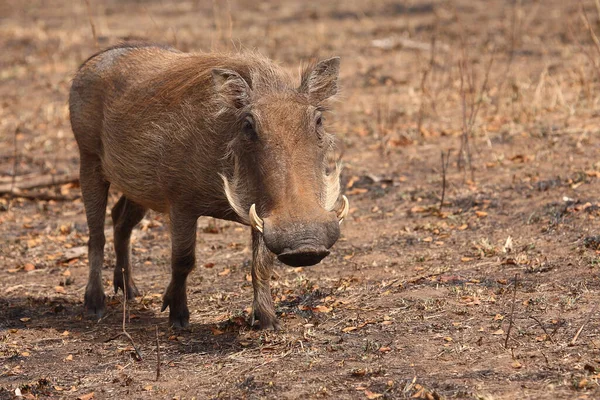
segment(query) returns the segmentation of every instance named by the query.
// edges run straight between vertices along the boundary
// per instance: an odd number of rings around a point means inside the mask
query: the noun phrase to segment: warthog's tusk
[[[256,210],[255,204],[252,204],[249,211],[249,217],[251,226],[255,229],[262,233],[263,233],[263,229],[264,225],[263,220],[257,215]]]
[[[339,220],[339,224],[341,224],[346,216],[347,216],[349,209],[349,201],[345,195],[342,195],[343,203],[343,207],[337,212],[337,216]]]

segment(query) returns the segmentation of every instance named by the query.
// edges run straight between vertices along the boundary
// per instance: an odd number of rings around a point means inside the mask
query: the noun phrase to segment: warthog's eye
[[[323,117],[321,116],[319,116],[316,121],[316,123],[317,127],[321,127],[323,123]]]
[[[254,119],[250,116],[246,116],[246,117],[242,123],[242,132],[249,138],[255,141],[258,137],[255,128],[254,123]]]

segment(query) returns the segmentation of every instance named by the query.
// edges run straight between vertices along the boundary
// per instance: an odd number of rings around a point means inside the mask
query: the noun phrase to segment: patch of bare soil
[[[154,398],[517,399],[600,399],[600,323],[597,305],[600,300],[600,142],[599,121],[600,55],[591,32],[600,33],[595,2],[544,1],[409,1],[255,2],[239,0],[206,2],[80,1],[24,2],[9,0],[0,5],[0,190],[22,188],[17,195],[0,197],[0,398]],[[253,47],[293,70],[303,60],[340,54],[344,93],[327,122],[337,134],[345,165],[343,183],[352,208],[330,257],[311,269],[279,266],[272,289],[282,327],[278,332],[262,332],[248,326],[252,294],[248,228],[221,221],[200,219],[196,269],[189,279],[190,330],[172,331],[159,307],[169,274],[169,224],[163,216],[151,212],[134,232],[132,248],[136,282],[143,295],[127,306],[126,328],[142,359],[122,332],[122,295],[112,295],[112,228],[107,214],[105,290],[109,297],[108,314],[99,322],[84,318],[82,302],[87,276],[87,229],[77,181],[78,153],[69,127],[66,100],[71,77],[78,65],[99,47],[138,37],[170,43],[185,51]],[[112,192],[109,209],[119,196]]]

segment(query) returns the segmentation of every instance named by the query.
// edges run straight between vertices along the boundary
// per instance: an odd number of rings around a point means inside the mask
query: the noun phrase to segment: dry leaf
[[[66,293],[65,288],[62,286],[56,286],[54,289],[56,293],[60,293],[62,294]]]
[[[373,399],[377,399],[383,397],[383,394],[372,392],[368,390],[364,390],[366,391],[364,392],[368,399],[372,400]]]
[[[90,400],[94,398],[94,392],[90,392],[90,393],[82,395],[76,398],[79,400]]]
[[[351,327],[346,327],[342,329],[342,332],[347,333],[358,329],[358,328],[354,326],[349,326]]]
[[[215,336],[218,336],[224,334],[222,333],[226,333],[224,331],[220,330],[219,329],[215,327],[211,327],[212,334]]]
[[[328,313],[332,311],[332,309],[333,308],[321,305],[319,306],[313,307],[312,310],[318,312],[324,313]]]
[[[497,330],[493,332],[492,331],[492,335],[502,335],[506,333],[502,330],[504,329],[499,329]]]
[[[22,317],[24,318],[20,318],[21,323],[22,322],[26,322],[30,321],[31,318],[27,317]]]
[[[215,264],[213,263],[206,263],[202,266],[205,268],[213,268]]]
[[[219,273],[217,274],[220,276],[225,276],[230,274],[231,270],[228,268],[225,269]]]
[[[65,361],[71,361],[73,360],[73,356],[74,355],[70,354],[65,358]]]
[[[479,218],[483,218],[487,217],[488,213],[483,211],[475,211],[475,213]]]
[[[35,267],[36,266],[30,263],[28,263],[24,265],[23,269],[27,272],[32,271],[36,269]]]

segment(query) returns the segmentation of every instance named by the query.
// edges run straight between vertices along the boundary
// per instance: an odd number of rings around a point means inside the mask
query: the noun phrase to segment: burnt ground
[[[599,56],[589,31],[600,32],[599,15],[592,1],[583,1],[590,30],[576,1],[335,1],[329,2],[177,1],[82,1],[4,1],[0,6],[0,188],[48,178],[56,182],[78,172],[78,154],[69,127],[66,101],[70,80],[79,63],[99,48],[127,38],[144,38],[173,44],[184,51],[253,47],[295,71],[300,61],[340,54],[343,94],[328,122],[336,133],[345,164],[344,184],[352,209],[330,257],[311,269],[278,266],[272,287],[283,329],[275,333],[257,331],[247,324],[252,296],[248,228],[221,221],[200,219],[196,269],[189,279],[191,329],[173,332],[159,306],[169,275],[169,225],[163,216],[151,212],[133,234],[133,257],[136,281],[144,296],[130,303],[126,327],[143,358],[139,361],[126,337],[113,338],[122,330],[122,295],[112,295],[112,231],[108,217],[105,288],[110,295],[107,316],[98,322],[83,318],[82,301],[87,275],[87,230],[77,182],[51,185],[0,198],[0,398],[12,398],[17,391],[27,398],[384,398],[551,399],[600,398],[600,321],[596,306],[600,298],[600,169]],[[443,181],[442,152],[449,152],[444,203],[440,211]],[[160,378],[156,381],[156,331],[160,342]]]

